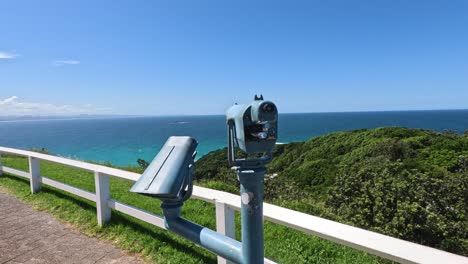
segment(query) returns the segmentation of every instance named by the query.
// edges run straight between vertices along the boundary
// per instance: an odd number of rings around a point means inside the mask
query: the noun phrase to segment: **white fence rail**
[[[92,201],[96,202],[98,224],[102,225],[111,219],[111,208],[164,229],[164,221],[162,217],[132,206],[110,199],[109,177],[115,177],[135,181],[139,178],[140,174],[125,171],[104,166],[28,151],[10,148],[0,147],[0,158],[2,153],[28,157],[30,171],[26,172],[3,166],[0,159],[0,176],[4,172],[30,179],[31,192],[34,193],[40,190],[42,184],[46,184]],[[458,255],[369,231],[284,208],[270,204],[264,202],[264,219],[282,225],[366,252],[380,256],[387,259],[403,263],[461,263],[468,264],[468,258]],[[198,199],[214,204],[216,208],[216,223],[217,231],[230,237],[234,237],[235,231],[234,210],[240,211],[241,200],[239,196],[224,192],[206,188],[194,186],[192,198]],[[96,194],[44,177],[40,172],[40,161],[46,161],[66,165],[95,173],[95,180]],[[228,263],[225,259],[218,258],[218,263]],[[274,262],[265,258],[265,263],[274,263]]]

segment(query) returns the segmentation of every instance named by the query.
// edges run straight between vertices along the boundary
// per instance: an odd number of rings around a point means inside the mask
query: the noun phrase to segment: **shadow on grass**
[[[76,204],[86,211],[95,212],[96,212],[96,207],[92,205],[88,202],[84,200],[67,195],[64,191],[59,191],[59,190],[52,187],[46,186],[48,185],[43,185],[40,192],[50,194],[56,196],[57,198],[67,200]],[[29,186],[30,184],[29,180],[24,178],[20,178],[18,177],[7,174],[3,176],[18,183],[23,184]]]
[[[144,226],[129,219],[129,216],[123,215],[120,212],[112,215],[112,219],[108,226],[113,226],[124,225],[131,228],[136,232],[140,234],[144,234],[148,235],[164,244],[168,244],[179,251],[190,255],[197,258],[204,263],[216,263],[216,260],[204,255],[190,247],[180,242],[175,240],[169,236],[156,232],[152,229]]]
[[[217,260],[204,255],[190,247],[176,240],[165,234],[158,233],[158,232],[139,223],[135,222],[135,219],[120,212],[113,211],[112,217],[110,222],[106,224],[104,228],[122,225],[131,228],[132,231],[138,234],[143,234],[148,235],[152,238],[160,241],[162,245],[166,244],[170,245],[179,251],[192,256],[198,259],[204,263],[216,263]],[[82,208],[84,210],[91,212],[95,215],[96,207],[88,201],[68,195],[63,191],[44,185],[41,190],[41,192],[53,195],[59,199],[66,200],[75,204]],[[5,173],[2,177],[16,182],[29,187],[30,183],[28,179],[22,178]],[[103,230],[104,234],[105,230]]]

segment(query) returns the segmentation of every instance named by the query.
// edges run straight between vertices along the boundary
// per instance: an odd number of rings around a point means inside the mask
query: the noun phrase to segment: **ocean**
[[[155,117],[124,117],[85,119],[68,119],[21,121],[0,121],[0,146],[26,149],[37,148],[44,148],[55,155],[88,161],[109,162],[118,166],[137,165],[136,160],[140,158],[151,161],[169,136],[174,135],[192,136],[199,141],[198,152],[199,157],[209,152],[226,146],[226,127],[225,116],[187,116]],[[338,131],[389,126],[397,126],[429,129],[438,131],[451,130],[461,133],[468,129],[468,110],[435,110],[433,111],[404,111],[370,112],[326,113],[280,114],[279,121],[279,142],[285,143],[306,140],[312,137]]]

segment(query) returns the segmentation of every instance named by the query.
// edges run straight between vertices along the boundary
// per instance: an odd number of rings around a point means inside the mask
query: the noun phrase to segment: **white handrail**
[[[440,250],[410,242],[362,229],[270,204],[264,202],[264,218],[269,221],[329,240],[347,246],[392,260],[403,263],[461,263],[468,264],[468,258]],[[98,190],[98,195],[61,183],[40,176],[40,182],[72,193],[90,200],[94,198],[99,205],[114,209],[155,225],[159,227],[164,228],[161,216],[156,215],[134,207],[107,198],[108,186],[104,185],[103,189]],[[235,210],[240,210],[240,196],[203,187],[194,186],[192,197],[201,200],[217,205],[217,219],[221,219],[223,223],[217,223],[218,232],[232,236],[233,227],[224,225],[234,225],[234,214],[225,208],[231,208]],[[135,181],[139,178],[140,174],[104,166],[35,152],[4,147],[0,147],[0,153],[7,153],[27,157],[31,160],[35,159],[52,162],[77,168],[92,172],[96,175],[103,175]],[[31,173],[21,171],[0,165],[0,176],[2,171],[31,179]],[[266,258],[264,263],[275,263]],[[219,263],[227,263],[223,260],[219,259]],[[107,200],[100,201],[101,197]],[[102,207],[100,211],[106,211]]]

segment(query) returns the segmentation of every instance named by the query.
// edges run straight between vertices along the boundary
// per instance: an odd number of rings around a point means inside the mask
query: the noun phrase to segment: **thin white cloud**
[[[5,52],[0,51],[0,60],[2,60],[13,59],[17,57],[18,55],[13,53]]]
[[[32,115],[37,116],[53,115],[62,116],[72,115],[87,114],[104,114],[109,113],[110,109],[108,108],[97,108],[90,104],[87,104],[83,106],[61,105],[56,105],[45,103],[24,102],[19,100],[18,96],[12,96],[3,100],[0,99],[0,116]]]
[[[56,66],[72,65],[76,65],[80,64],[80,61],[76,60],[72,60],[68,59],[69,60],[56,60],[52,63]]]

